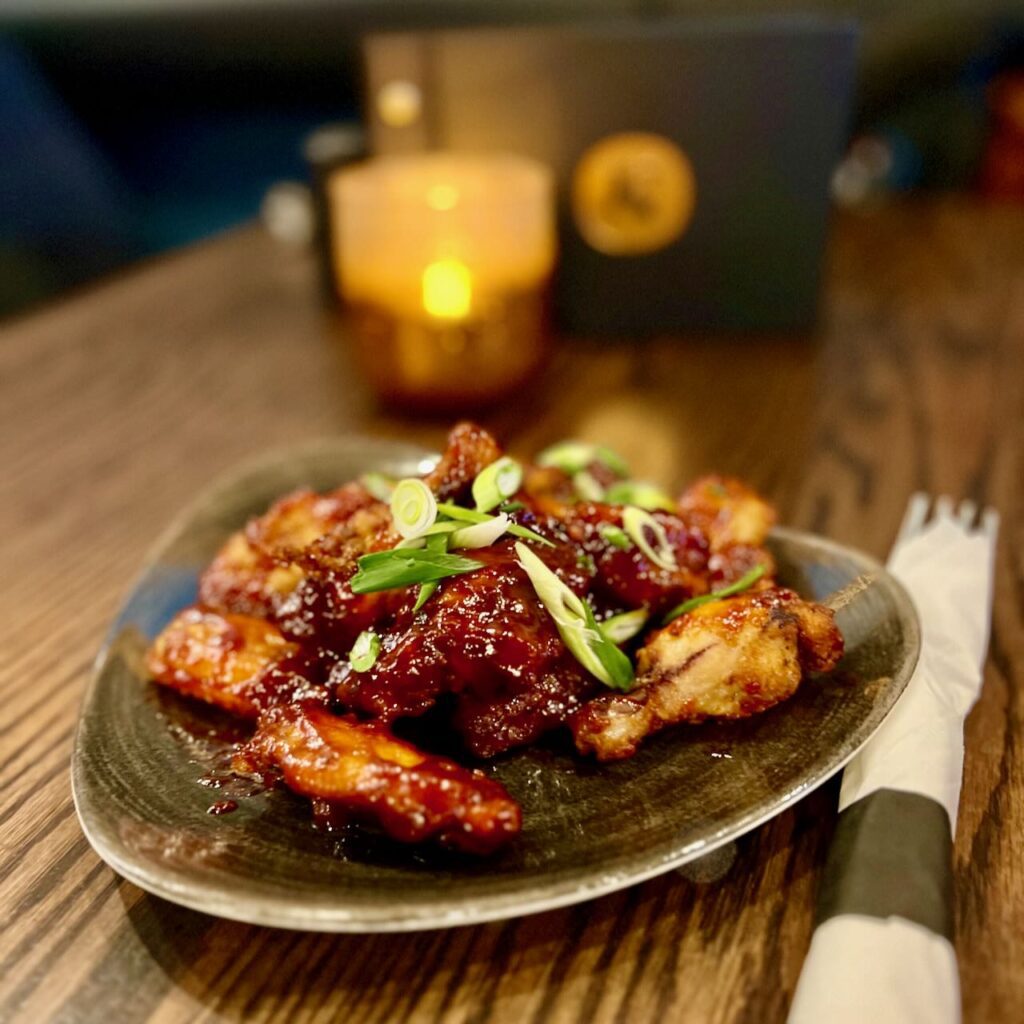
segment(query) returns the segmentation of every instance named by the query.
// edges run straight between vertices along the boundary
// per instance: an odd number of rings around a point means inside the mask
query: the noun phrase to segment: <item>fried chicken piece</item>
[[[541,515],[560,516],[577,502],[578,498],[571,476],[563,470],[554,466],[542,467],[527,463],[524,467],[524,478],[522,488],[523,497],[530,508]]]
[[[738,581],[758,566],[764,566],[764,573],[756,585],[757,590],[770,588],[775,585],[776,563],[771,553],[764,547],[738,543],[728,545],[710,554],[707,564],[707,583],[710,591],[718,590]]]
[[[288,560],[337,527],[347,527],[345,532],[362,537],[376,529],[380,522],[380,512],[387,513],[387,505],[375,498],[360,483],[352,482],[325,494],[319,494],[308,489],[300,489],[275,502],[265,514],[250,521],[245,530],[246,537],[256,549],[275,559]]]
[[[733,544],[760,546],[777,519],[775,510],[751,488],[735,478],[713,475],[708,475],[693,482],[678,499],[679,514],[688,525],[698,530],[707,537],[712,551],[719,551]]]
[[[528,463],[524,468],[524,480],[522,488],[522,497],[527,505],[539,514],[556,517],[571,515],[580,500],[578,492],[572,476],[559,467],[551,466],[543,467]],[[599,459],[595,459],[584,468],[591,480],[604,490],[621,480],[620,475]]]
[[[440,501],[457,501],[467,493],[477,475],[502,455],[502,449],[493,436],[478,425],[468,422],[461,422],[454,427],[448,436],[446,448],[437,465],[423,480]]]
[[[351,483],[323,496],[308,489],[297,490],[276,501],[264,514],[251,520],[245,528],[230,537],[201,576],[199,587],[200,601],[206,606],[224,612],[271,617],[305,577],[304,570],[296,561],[302,553],[327,537],[339,533],[346,538],[355,538],[361,554],[366,549],[365,540],[380,530],[385,521],[390,525],[390,514],[386,505],[378,501],[358,483]]]
[[[568,537],[594,559],[595,571],[592,589],[598,603],[616,609],[634,609],[644,607],[655,616],[686,599],[707,592],[708,549],[706,539],[698,532],[689,528],[678,516],[658,510],[651,512],[652,519],[663,529],[667,545],[676,563],[675,568],[667,568],[654,562],[633,542],[624,550],[607,540],[602,530],[610,526],[622,531],[624,507],[598,503],[580,503],[564,510],[563,520]]]
[[[743,718],[759,712],[793,696],[805,671],[826,671],[834,667],[843,653],[843,640],[827,607],[804,601],[791,590],[778,588],[707,603],[680,617],[655,634],[637,655],[637,686],[627,694],[602,694],[577,713],[571,723],[578,751],[593,754],[603,761],[630,757],[645,738],[671,724],[702,721],[707,718]]]
[[[207,568],[202,572],[199,582],[199,598],[202,605],[221,612],[266,617],[271,616],[279,605],[295,588],[303,577],[302,570],[294,566],[282,566],[255,548],[247,539],[244,531],[238,531],[230,536]]]
[[[341,661],[332,675],[338,700],[348,707],[386,721],[425,713],[443,692],[455,694],[454,725],[474,755],[487,758],[532,741],[561,724],[595,691],[597,684],[570,655],[516,557],[513,537],[469,553],[483,565],[474,572],[445,579],[418,615],[410,614],[417,588],[404,591],[405,608],[382,634],[380,654],[371,669],[359,673]],[[579,594],[585,593],[590,579],[588,570],[576,564],[575,548],[563,542],[552,548],[538,548],[538,554]]]
[[[475,854],[490,854],[521,831],[521,809],[502,786],[478,770],[468,770],[450,761],[424,753],[395,737],[380,723],[360,723],[317,706],[293,705],[276,707],[261,718],[256,734],[235,762],[237,770],[250,771],[264,767],[277,767],[290,789],[315,801],[323,801],[357,818],[377,822],[389,836],[406,843],[417,843],[435,837],[444,845]]]
[[[151,675],[157,682],[246,718],[257,718],[261,711],[278,703],[299,699],[327,699],[327,690],[313,681],[296,644],[290,643],[272,623],[250,616],[231,614],[225,615],[198,607],[190,607],[178,613],[156,638],[147,653],[146,664]]]
[[[277,624],[287,638],[309,649],[317,649],[324,663],[345,658],[360,633],[388,622],[403,607],[412,603],[407,589],[391,590],[356,595],[351,588],[351,578],[355,571],[354,560],[352,569],[320,571],[307,576],[279,607],[275,617]]]

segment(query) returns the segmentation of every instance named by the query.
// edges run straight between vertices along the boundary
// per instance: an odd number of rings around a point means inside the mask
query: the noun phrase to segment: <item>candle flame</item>
[[[430,315],[445,319],[462,319],[469,313],[472,293],[472,286],[469,268],[464,264],[454,259],[443,259],[430,264],[425,268],[422,277],[422,295],[424,308]]]

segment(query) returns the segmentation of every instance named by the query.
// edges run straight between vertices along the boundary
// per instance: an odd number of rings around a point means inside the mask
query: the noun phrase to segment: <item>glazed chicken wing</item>
[[[352,539],[356,556],[366,552],[382,530],[386,534],[379,546],[389,546],[399,539],[390,530],[390,515],[387,505],[377,500],[360,484],[352,483],[322,495],[307,489],[300,489],[276,501],[266,513],[250,521],[245,528],[230,537],[200,578],[199,595],[204,606],[223,612],[272,617],[305,577],[305,569],[297,562],[309,549],[331,538],[337,543]]]
[[[321,707],[300,704],[278,707],[264,715],[253,739],[236,760],[237,768],[246,772],[272,766],[280,771],[289,788],[316,801],[322,801],[358,819],[375,821],[392,837],[404,842],[420,842],[433,837],[448,846],[478,855],[492,852],[520,832],[522,811],[502,786],[478,770],[467,770],[450,761],[424,753],[395,737],[379,723],[359,723],[351,718],[338,716]]]
[[[463,422],[456,425],[449,434],[446,448],[437,465],[423,480],[440,501],[454,501],[468,491],[477,474],[501,456],[502,450],[495,438],[485,430],[473,423]]]
[[[280,565],[252,545],[243,531],[238,531],[229,538],[199,578],[199,597],[203,605],[221,612],[268,617],[302,580],[302,572],[297,567]]]
[[[584,753],[594,753],[600,761],[630,757],[644,738],[671,724],[701,721],[709,717],[740,718],[762,711],[792,696],[806,671],[825,671],[835,666],[842,654],[843,642],[829,609],[801,600],[793,591],[778,588],[711,602],[679,617],[653,636],[637,655],[637,686],[628,693],[603,695],[587,704],[574,718],[572,725],[577,748]]]
[[[419,614],[410,614],[416,588],[410,588],[404,610],[382,635],[380,656],[368,671],[354,672],[347,662],[339,662],[333,678],[338,699],[348,707],[384,720],[425,713],[443,692],[454,694],[453,724],[475,756],[490,757],[529,742],[562,723],[593,692],[596,683],[567,652],[550,617],[541,604],[517,560],[512,541],[502,540],[490,547],[471,552],[482,565],[478,571],[444,580]],[[573,548],[563,544],[545,550],[544,556],[579,593],[585,591],[590,576],[576,564]]]
[[[694,481],[678,499],[679,514],[685,523],[706,538],[710,551],[707,568],[709,589],[717,589],[735,582],[757,565],[765,566],[765,580],[770,581],[775,572],[774,560],[763,544],[776,519],[775,509],[742,481],[729,477],[709,475]]]
[[[774,509],[752,489],[735,478],[712,475],[695,480],[678,499],[679,513],[687,524],[699,529],[708,539],[712,550],[717,550],[732,544],[760,545],[775,522],[776,517]]]
[[[310,681],[304,669],[297,645],[289,642],[273,624],[251,616],[223,614],[191,606],[178,614],[157,637],[147,653],[147,669],[157,682],[246,718],[256,718],[262,710],[276,703],[301,697],[326,699],[326,689]]]
[[[629,474],[614,452],[576,443],[550,450],[514,484],[498,469],[473,482],[503,454],[498,442],[480,426],[461,422],[450,432],[446,450],[422,482],[402,482],[420,497],[408,504],[422,521],[405,518],[401,491],[393,515],[386,487],[353,482],[321,495],[305,488],[286,495],[228,539],[200,579],[199,604],[181,611],[155,640],[146,657],[155,681],[257,723],[254,737],[236,754],[235,769],[280,780],[313,802],[314,813],[329,820],[369,821],[404,843],[431,840],[465,852],[489,853],[519,834],[521,809],[503,787],[484,774],[417,749],[390,731],[416,716],[427,746],[453,743],[479,758],[496,757],[568,725],[579,751],[606,761],[630,757],[646,737],[674,723],[749,716],[792,697],[805,673],[832,669],[844,651],[831,611],[778,586],[766,538],[775,520],[774,509],[746,485],[730,477],[704,476],[683,493],[676,506]],[[696,597],[707,601],[657,630],[667,610]],[[737,582],[726,599],[705,596]]]

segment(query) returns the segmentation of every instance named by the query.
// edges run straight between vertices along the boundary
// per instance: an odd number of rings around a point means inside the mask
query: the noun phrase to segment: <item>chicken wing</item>
[[[273,624],[255,617],[231,614],[225,615],[198,607],[190,607],[178,613],[157,637],[147,653],[147,669],[157,682],[246,718],[256,718],[262,710],[280,702],[298,699],[327,699],[326,689],[311,680],[299,655],[299,646],[289,642]]]
[[[680,515],[687,524],[697,529],[707,537],[712,551],[720,550],[732,544],[761,545],[776,520],[775,510],[752,489],[735,478],[713,475],[708,475],[697,480],[680,496],[677,503]]]
[[[429,755],[394,737],[385,726],[375,723],[360,723],[316,706],[292,705],[276,707],[261,718],[256,734],[236,759],[236,770],[252,772],[268,767],[279,769],[289,788],[316,801],[323,801],[361,820],[376,821],[391,837],[410,844],[436,837],[444,845],[475,854],[491,853],[521,831],[521,810],[502,785],[480,771],[465,769],[448,760]]]
[[[843,653],[843,641],[828,608],[802,600],[791,590],[776,588],[707,603],[680,617],[655,634],[637,655],[637,687],[625,694],[606,694],[588,703],[573,717],[572,726],[577,748],[604,761],[630,757],[644,738],[671,724],[702,721],[707,718],[742,718],[762,711],[793,695],[805,671],[826,671],[836,664]]]
[[[364,553],[380,530],[389,534],[380,541],[380,546],[390,546],[399,539],[390,530],[391,519],[387,505],[377,500],[359,483],[351,483],[326,494],[300,489],[276,501],[265,514],[251,520],[246,527],[229,538],[200,578],[199,599],[205,606],[222,612],[272,617],[305,577],[304,567],[299,564],[300,557],[327,538],[339,538],[337,542],[354,539],[357,554]]]
[[[199,582],[199,598],[203,605],[219,612],[269,617],[279,605],[297,586],[304,574],[295,566],[282,566],[255,548],[246,537],[244,531],[238,531],[230,536],[207,568],[201,574]]]
[[[339,662],[332,678],[337,685],[336,697],[349,708],[386,720],[425,713],[443,692],[454,694],[454,725],[474,755],[487,758],[535,740],[544,732],[563,724],[568,714],[590,696],[596,685],[566,650],[554,624],[518,562],[511,539],[472,552],[482,567],[475,572],[444,580],[419,614],[410,614],[416,588],[409,588],[405,607],[382,635],[380,656],[367,672],[355,672],[347,662]],[[587,571],[576,564],[575,550],[567,543],[544,549],[544,557],[577,592],[584,593],[590,579]]]
[[[466,494],[478,473],[502,456],[502,449],[494,437],[481,427],[469,422],[461,422],[454,427],[448,437],[446,448],[435,468],[423,480],[440,501],[454,501]]]
[[[650,514],[661,530],[674,565],[658,565],[630,539],[624,548],[607,540],[609,526],[622,535],[623,507],[599,503],[580,503],[564,511],[563,520],[568,537],[593,559],[595,569],[591,587],[598,604],[614,610],[644,608],[656,615],[690,597],[707,592],[708,549],[706,539],[697,531],[691,529],[677,516],[658,509]]]

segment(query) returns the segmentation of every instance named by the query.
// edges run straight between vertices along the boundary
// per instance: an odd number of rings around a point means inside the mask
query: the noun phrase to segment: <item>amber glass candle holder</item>
[[[341,172],[331,182],[335,270],[360,361],[379,396],[392,404],[447,412],[484,405],[521,388],[542,362],[548,338],[548,291],[556,251],[552,176],[544,166],[521,157],[427,154],[376,160]]]

